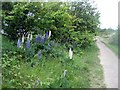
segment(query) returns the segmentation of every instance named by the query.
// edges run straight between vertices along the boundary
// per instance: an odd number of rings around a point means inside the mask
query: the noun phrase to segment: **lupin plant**
[[[30,35],[30,42],[32,39],[32,32]]]
[[[21,47],[22,42],[21,42],[20,38],[18,38],[17,47]]]
[[[45,35],[46,40],[48,40],[49,36],[47,31]]]
[[[27,39],[30,39],[30,34],[28,34]]]
[[[72,59],[73,57],[73,52],[70,47],[69,52],[69,58]]]
[[[67,71],[68,70],[64,70],[64,77],[66,77]]]
[[[35,42],[40,42],[40,40],[41,40],[39,35],[37,35],[35,39]]]
[[[38,54],[38,60],[40,60],[41,55],[41,51],[39,49]]]
[[[26,46],[28,48],[30,48],[30,39],[27,39]]]
[[[44,44],[44,36],[42,37],[40,42],[43,44]]]
[[[27,32],[27,33],[24,32],[22,36],[23,37],[18,39],[17,47],[21,47],[22,43],[24,43],[25,41],[26,40],[26,47],[28,49],[23,49],[27,51],[25,51],[26,53],[26,60],[29,61],[29,59],[32,57],[29,57],[34,55],[31,55],[33,50],[34,49],[38,49],[36,48],[32,48],[31,45],[35,46],[32,44],[31,43],[32,37],[32,33]],[[39,50],[40,49],[39,44],[39,41],[43,46],[46,38],[47,41],[51,35],[51,31],[46,32],[43,36],[40,36],[40,34],[36,36],[37,37],[33,40],[36,42],[38,42],[38,44],[34,44],[37,45],[38,45]],[[40,50],[37,52],[38,60],[40,60],[41,56],[41,50]],[[49,42],[47,45],[47,49],[50,49],[50,45]],[[48,34],[48,32],[49,32],[49,33]],[[25,35],[24,36],[24,34],[25,34]],[[24,45],[23,44],[23,46],[24,46]],[[26,38],[26,39],[25,39],[25,38]]]
[[[48,39],[49,37],[50,39],[51,33],[51,31],[49,31]]]
[[[22,43],[24,43],[24,33],[22,36]]]

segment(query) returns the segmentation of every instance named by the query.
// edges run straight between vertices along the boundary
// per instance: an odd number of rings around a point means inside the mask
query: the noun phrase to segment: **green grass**
[[[111,44],[107,44],[108,47],[117,55],[118,55],[118,46],[116,45]]]
[[[106,35],[105,32],[100,33],[100,36],[102,39],[102,41],[107,47],[110,48],[115,54],[118,55],[118,30],[108,30],[108,31],[106,31]],[[114,32],[115,34],[113,34]],[[112,34],[113,34],[113,35]],[[107,36],[106,36],[107,35]],[[112,36],[111,35],[112,35]],[[111,37],[110,37],[111,36]]]
[[[105,88],[105,84],[102,82],[104,82],[103,69],[101,65],[100,66],[100,61],[98,57],[99,50],[96,45],[94,45],[85,51],[85,55],[83,57],[86,62],[87,64],[88,62],[89,68],[90,73],[89,71],[90,76],[89,74],[89,76],[91,83],[92,84],[90,84],[92,88]]]
[[[118,36],[116,34],[112,36],[113,37],[107,38],[102,37],[102,42],[109,48],[118,56]]]
[[[5,37],[3,37],[3,41],[4,40],[2,48],[5,50],[11,50],[12,55],[10,55],[6,56],[6,54],[8,54],[11,52],[3,53],[4,55],[5,53],[6,58],[4,56],[5,61],[4,61],[3,65],[6,66],[6,63],[10,63],[10,67],[4,67],[2,72],[6,75],[8,76],[2,76],[6,78],[3,79],[3,87],[29,87],[52,88],[66,87],[75,88],[104,88],[105,86],[103,82],[103,75],[102,68],[100,64],[100,61],[98,57],[98,53],[99,51],[95,44],[89,48],[82,50],[76,51],[78,50],[73,50],[75,51],[74,53],[73,60],[70,60],[68,56],[68,50],[62,47],[56,47],[55,50],[61,52],[62,56],[56,57],[52,57],[49,55],[46,56],[42,55],[40,60],[38,62],[37,57],[37,55],[36,55],[32,58],[31,58],[35,65],[33,66],[35,67],[31,67],[31,62],[26,63],[20,56],[19,54],[17,55],[12,53],[16,48],[17,50],[16,46],[15,46]],[[37,86],[35,86],[38,79],[40,80],[41,84]],[[65,78],[63,75],[64,70],[65,70],[67,70],[67,74]],[[14,71],[10,74],[9,76],[10,71]],[[8,61],[10,62],[5,62]]]
[[[2,50],[1,52],[2,48],[2,37],[0,33],[0,59],[2,57]],[[0,68],[0,90],[2,87],[1,88],[2,83],[2,72],[1,74],[2,68]],[[2,66],[2,61],[0,60],[0,66]]]
[[[118,55],[118,45],[110,43],[109,40],[110,39],[103,39],[103,41],[102,42],[109,48],[117,55]]]

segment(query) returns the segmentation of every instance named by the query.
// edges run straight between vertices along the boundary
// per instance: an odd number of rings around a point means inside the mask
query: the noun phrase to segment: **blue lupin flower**
[[[30,41],[31,40],[27,39],[26,47],[29,48],[30,48]]]
[[[47,31],[45,35],[46,40],[48,40],[49,36]]]
[[[17,47],[20,47],[22,42],[21,41],[19,37],[17,44]]]
[[[38,60],[40,60],[41,52],[39,49],[38,54]]]
[[[42,37],[41,42],[43,45],[44,43],[44,37]]]
[[[34,41],[36,42],[40,42],[40,36],[38,35],[35,39]]]

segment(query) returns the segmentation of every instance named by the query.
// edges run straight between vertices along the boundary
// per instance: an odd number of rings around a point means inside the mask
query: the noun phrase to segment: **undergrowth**
[[[71,61],[68,56],[68,50],[64,47],[66,46],[61,46],[58,44],[54,45],[54,47],[52,50],[52,54],[48,53],[45,53],[41,55],[40,60],[38,60],[38,58],[36,54],[32,57],[31,57],[29,62],[25,62],[24,58],[25,59],[26,59],[23,53],[22,54],[23,51],[18,49],[14,44],[14,43],[5,37],[3,37],[2,48],[2,73],[2,87],[5,88],[81,88],[100,87],[104,87],[102,74],[102,70],[100,65],[99,60],[97,56],[98,52],[99,51],[95,45],[94,45],[90,47],[85,50],[76,49],[72,50],[74,51],[73,59]],[[65,77],[64,75],[64,71],[67,70],[66,75]]]

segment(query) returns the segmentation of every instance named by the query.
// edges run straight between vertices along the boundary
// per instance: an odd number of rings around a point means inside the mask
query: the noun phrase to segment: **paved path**
[[[99,49],[100,49],[100,53],[99,56],[101,65],[103,66],[104,74],[105,83],[107,88],[118,88],[118,58],[109,48],[105,46],[106,45],[102,43],[98,37],[96,43]]]

